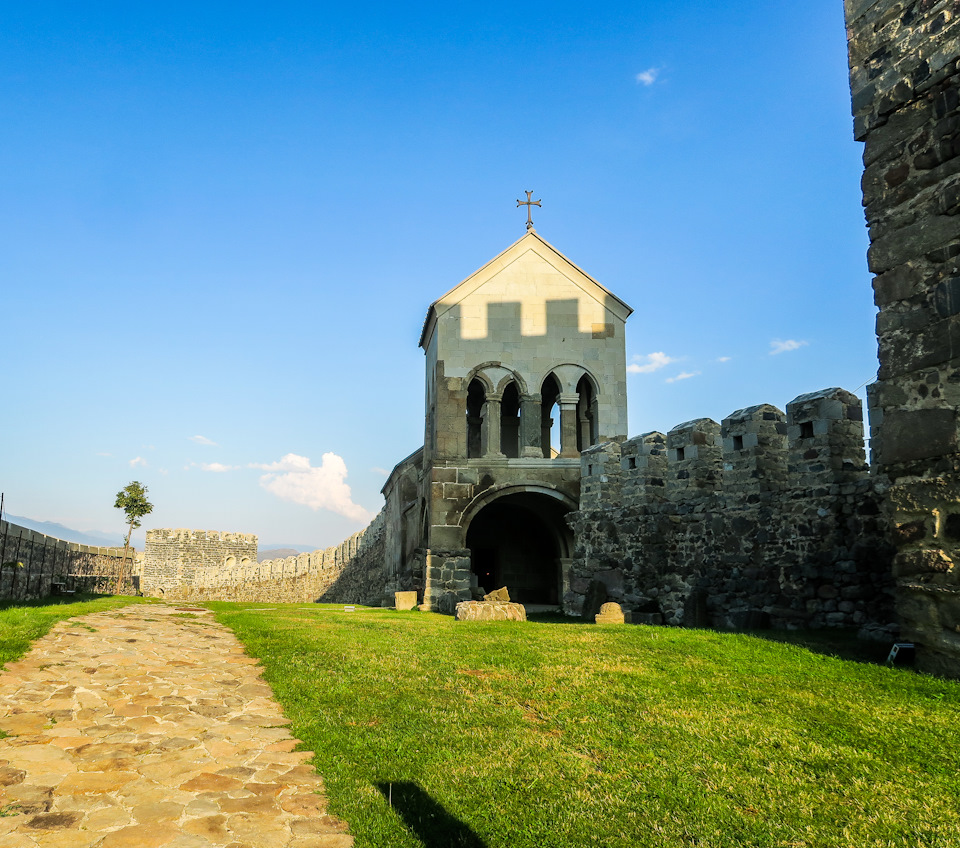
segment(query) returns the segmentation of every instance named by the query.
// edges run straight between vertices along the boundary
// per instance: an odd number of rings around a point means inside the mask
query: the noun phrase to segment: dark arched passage
[[[561,560],[569,557],[572,536],[563,519],[570,508],[555,498],[533,492],[519,492],[501,496],[482,507],[473,517],[467,530],[466,543],[471,552],[471,569],[486,592],[506,585],[512,599],[520,603],[558,605],[561,598]]]

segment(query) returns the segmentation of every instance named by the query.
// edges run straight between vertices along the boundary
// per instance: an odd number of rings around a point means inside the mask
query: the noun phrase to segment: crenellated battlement
[[[607,442],[587,448],[581,455],[581,510],[616,503],[633,506],[668,500],[677,503],[696,502],[705,498],[728,496],[744,498],[779,492],[823,494],[833,486],[863,479],[869,474],[864,452],[862,403],[858,397],[837,387],[798,396],[787,404],[787,413],[767,403],[734,411],[720,423],[706,417],[678,424],[665,435],[655,431],[623,442]]]
[[[623,442],[609,441],[582,451],[580,510],[567,518],[578,540],[563,607],[570,613],[580,610],[592,581],[604,582],[609,597],[635,612],[638,619],[696,626],[745,627],[860,627],[883,634],[892,618],[890,567],[891,548],[879,519],[883,483],[869,476],[863,446],[862,406],[858,397],[837,387],[795,397],[784,410],[765,403],[734,411],[719,423],[707,417],[684,422],[666,433],[652,432]]]
[[[155,540],[175,541],[181,544],[216,542],[247,544],[258,544],[258,535],[223,531],[213,531],[198,529],[176,528],[160,528],[146,531],[147,538]]]

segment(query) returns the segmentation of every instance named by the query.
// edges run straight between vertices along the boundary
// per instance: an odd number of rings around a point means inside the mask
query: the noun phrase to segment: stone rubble
[[[298,742],[285,727],[288,723],[253,660],[229,631],[214,622],[207,610],[182,610],[160,604],[133,606],[61,622],[21,660],[7,665],[0,679],[0,787],[0,844],[7,848],[175,848],[346,848],[354,843],[344,823],[327,814],[322,780],[306,762],[313,753],[296,750]]]

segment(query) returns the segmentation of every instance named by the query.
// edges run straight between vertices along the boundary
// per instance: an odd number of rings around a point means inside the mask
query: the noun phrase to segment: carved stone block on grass
[[[625,616],[619,604],[612,602],[607,602],[602,605],[599,612],[595,618],[596,624],[621,624],[625,623]]]
[[[485,601],[466,601],[458,604],[456,608],[456,621],[526,621],[526,614],[524,606],[517,603]]]
[[[398,610],[411,610],[417,607],[417,591],[397,591],[394,596],[395,598],[395,608]]]

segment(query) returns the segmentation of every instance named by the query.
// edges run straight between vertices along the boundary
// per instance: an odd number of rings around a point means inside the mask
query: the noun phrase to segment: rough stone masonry
[[[863,202],[870,236],[868,259],[877,307],[878,379],[869,389],[873,462],[877,472],[891,480],[884,507],[898,548],[893,567],[897,583],[897,611],[903,638],[918,642],[918,661],[922,669],[960,677],[960,445],[958,441],[958,407],[960,403],[960,80],[957,72],[960,53],[960,3],[955,0],[845,0],[855,138],[864,142]]]

